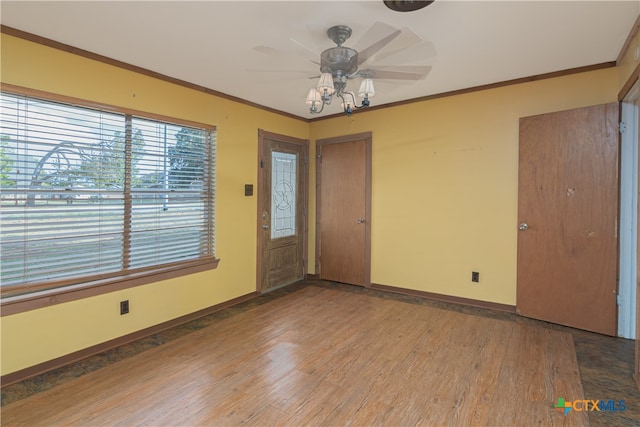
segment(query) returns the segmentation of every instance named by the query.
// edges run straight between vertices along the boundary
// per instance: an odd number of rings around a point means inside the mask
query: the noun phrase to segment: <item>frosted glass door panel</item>
[[[297,169],[297,155],[294,154],[272,151],[272,180],[271,211],[271,238],[280,238],[296,235],[296,207]]]

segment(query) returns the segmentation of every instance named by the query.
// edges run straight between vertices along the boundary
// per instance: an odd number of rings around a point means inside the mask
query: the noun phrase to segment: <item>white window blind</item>
[[[3,295],[61,286],[214,258],[215,168],[215,131],[32,98],[4,93],[1,97],[0,148],[0,275]]]

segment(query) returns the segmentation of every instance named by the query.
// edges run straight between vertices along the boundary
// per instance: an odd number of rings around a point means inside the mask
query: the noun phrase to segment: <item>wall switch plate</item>
[[[472,282],[479,282],[479,272],[472,272],[472,279],[471,277]]]
[[[129,313],[129,300],[125,300],[120,302],[120,314],[123,315]]]
[[[252,196],[253,194],[253,185],[251,184],[245,184],[245,196]]]

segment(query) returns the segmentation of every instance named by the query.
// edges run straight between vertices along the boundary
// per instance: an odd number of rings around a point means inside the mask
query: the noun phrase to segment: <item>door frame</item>
[[[303,192],[302,199],[303,199],[304,225],[302,242],[303,248],[303,279],[306,279],[308,274],[308,210],[309,196],[308,198],[309,174],[308,156],[309,148],[309,140],[302,139],[275,133],[266,131],[262,129],[258,129],[257,184],[257,189],[256,193],[257,197],[256,226],[257,243],[256,266],[256,291],[262,294],[262,280],[264,272],[263,247],[264,243],[262,238],[263,234],[261,213],[265,210],[263,192],[265,178],[263,165],[265,160],[263,157],[265,144],[265,140],[271,140],[279,142],[300,145],[304,146],[303,172],[301,178],[303,181],[300,186]]]
[[[323,145],[344,143],[365,140],[365,249],[365,276],[364,287],[371,287],[371,208],[372,176],[372,132],[361,133],[316,140],[316,184],[315,201],[316,205],[315,244],[315,275],[320,277],[321,265],[320,261],[321,235],[321,212],[320,208],[321,204],[320,188],[321,184],[321,154]]]
[[[626,123],[626,130],[620,132],[620,175],[619,262],[619,289],[618,336],[625,338],[635,339],[637,334],[636,325],[636,304],[637,272],[639,267],[637,263],[638,255],[638,117],[638,102],[640,87],[637,82],[621,102],[621,122]]]

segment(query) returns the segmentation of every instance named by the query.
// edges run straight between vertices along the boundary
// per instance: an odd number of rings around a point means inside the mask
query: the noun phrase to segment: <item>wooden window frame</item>
[[[191,260],[176,262],[156,267],[152,266],[127,273],[117,272],[82,278],[82,282],[61,280],[44,284],[37,284],[28,287],[27,293],[4,295],[0,301],[0,316],[6,316],[70,301],[91,297],[115,291],[210,270],[217,268],[220,260],[214,256]],[[216,132],[215,126],[200,123],[192,121],[103,104],[96,103],[84,100],[18,86],[2,83],[0,89],[4,93],[41,99],[46,101],[59,102],[85,108],[90,108],[132,116],[198,128],[211,132]],[[215,172],[215,153],[213,159]],[[215,239],[215,227],[213,233]]]

